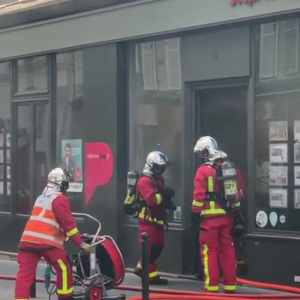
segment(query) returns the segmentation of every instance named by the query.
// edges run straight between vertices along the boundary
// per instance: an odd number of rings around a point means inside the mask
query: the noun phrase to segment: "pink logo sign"
[[[86,206],[89,203],[97,187],[105,185],[109,182],[112,176],[114,167],[113,154],[111,148],[105,143],[85,143],[85,186]]]

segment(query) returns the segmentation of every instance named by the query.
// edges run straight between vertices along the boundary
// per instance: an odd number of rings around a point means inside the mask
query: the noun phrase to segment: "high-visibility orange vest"
[[[38,197],[33,208],[32,214],[26,225],[25,229],[21,238],[21,241],[27,242],[31,242],[37,244],[44,244],[55,247],[63,249],[64,239],[65,241],[65,236],[61,228],[53,211],[52,206],[53,201],[61,194],[57,192],[52,193],[48,196],[44,191],[43,194]]]

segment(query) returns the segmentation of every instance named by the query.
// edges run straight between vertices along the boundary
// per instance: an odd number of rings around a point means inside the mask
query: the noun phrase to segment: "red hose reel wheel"
[[[103,291],[101,287],[96,285],[90,285],[86,290],[86,300],[102,300],[103,298]]]

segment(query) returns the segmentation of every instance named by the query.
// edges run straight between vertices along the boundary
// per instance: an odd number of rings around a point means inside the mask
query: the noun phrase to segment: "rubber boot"
[[[142,276],[142,270],[141,269],[136,267],[133,272],[135,275],[141,278]]]
[[[160,277],[161,276],[156,276],[158,277],[152,278],[150,279],[149,284],[152,285],[158,285],[162,286],[163,285],[168,285],[168,280]]]

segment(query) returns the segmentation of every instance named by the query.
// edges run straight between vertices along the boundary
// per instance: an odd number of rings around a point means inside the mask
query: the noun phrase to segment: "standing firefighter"
[[[73,217],[71,213],[70,204],[65,194],[69,186],[69,183],[72,179],[70,175],[60,168],[56,168],[49,173],[48,178],[48,183],[42,194],[37,199],[35,203],[29,220],[21,237],[18,256],[19,270],[17,276],[15,290],[15,300],[29,300],[30,294],[30,288],[35,278],[37,265],[42,256],[56,270],[57,278],[57,294],[59,300],[73,300],[73,285],[72,266],[67,254],[63,247],[65,238],[69,237],[73,243],[86,251],[90,251],[90,245],[83,242]]]
[[[165,285],[169,282],[159,276],[156,265],[156,261],[162,252],[164,246],[165,226],[166,226],[167,210],[176,210],[175,204],[170,200],[176,195],[172,188],[165,186],[163,177],[162,175],[169,164],[167,157],[162,152],[154,151],[149,154],[147,158],[145,167],[139,177],[136,184],[135,190],[135,194],[139,205],[137,207],[140,238],[143,232],[147,232],[149,239],[150,266],[149,267],[149,278],[150,284]],[[137,276],[141,276],[142,266],[142,261],[140,260],[134,272]]]
[[[200,222],[200,229],[199,240],[201,247],[201,256],[204,269],[204,288],[206,292],[216,292],[219,290],[220,270],[220,265],[223,273],[223,282],[225,292],[231,293],[235,291],[236,287],[236,269],[235,252],[232,235],[234,227],[235,214],[240,206],[240,196],[237,187],[235,168],[231,162],[226,160],[227,154],[218,149],[217,141],[208,135],[199,139],[194,148],[194,153],[199,153],[205,162],[197,170],[194,180],[194,199],[192,205],[193,218],[194,222]]]

